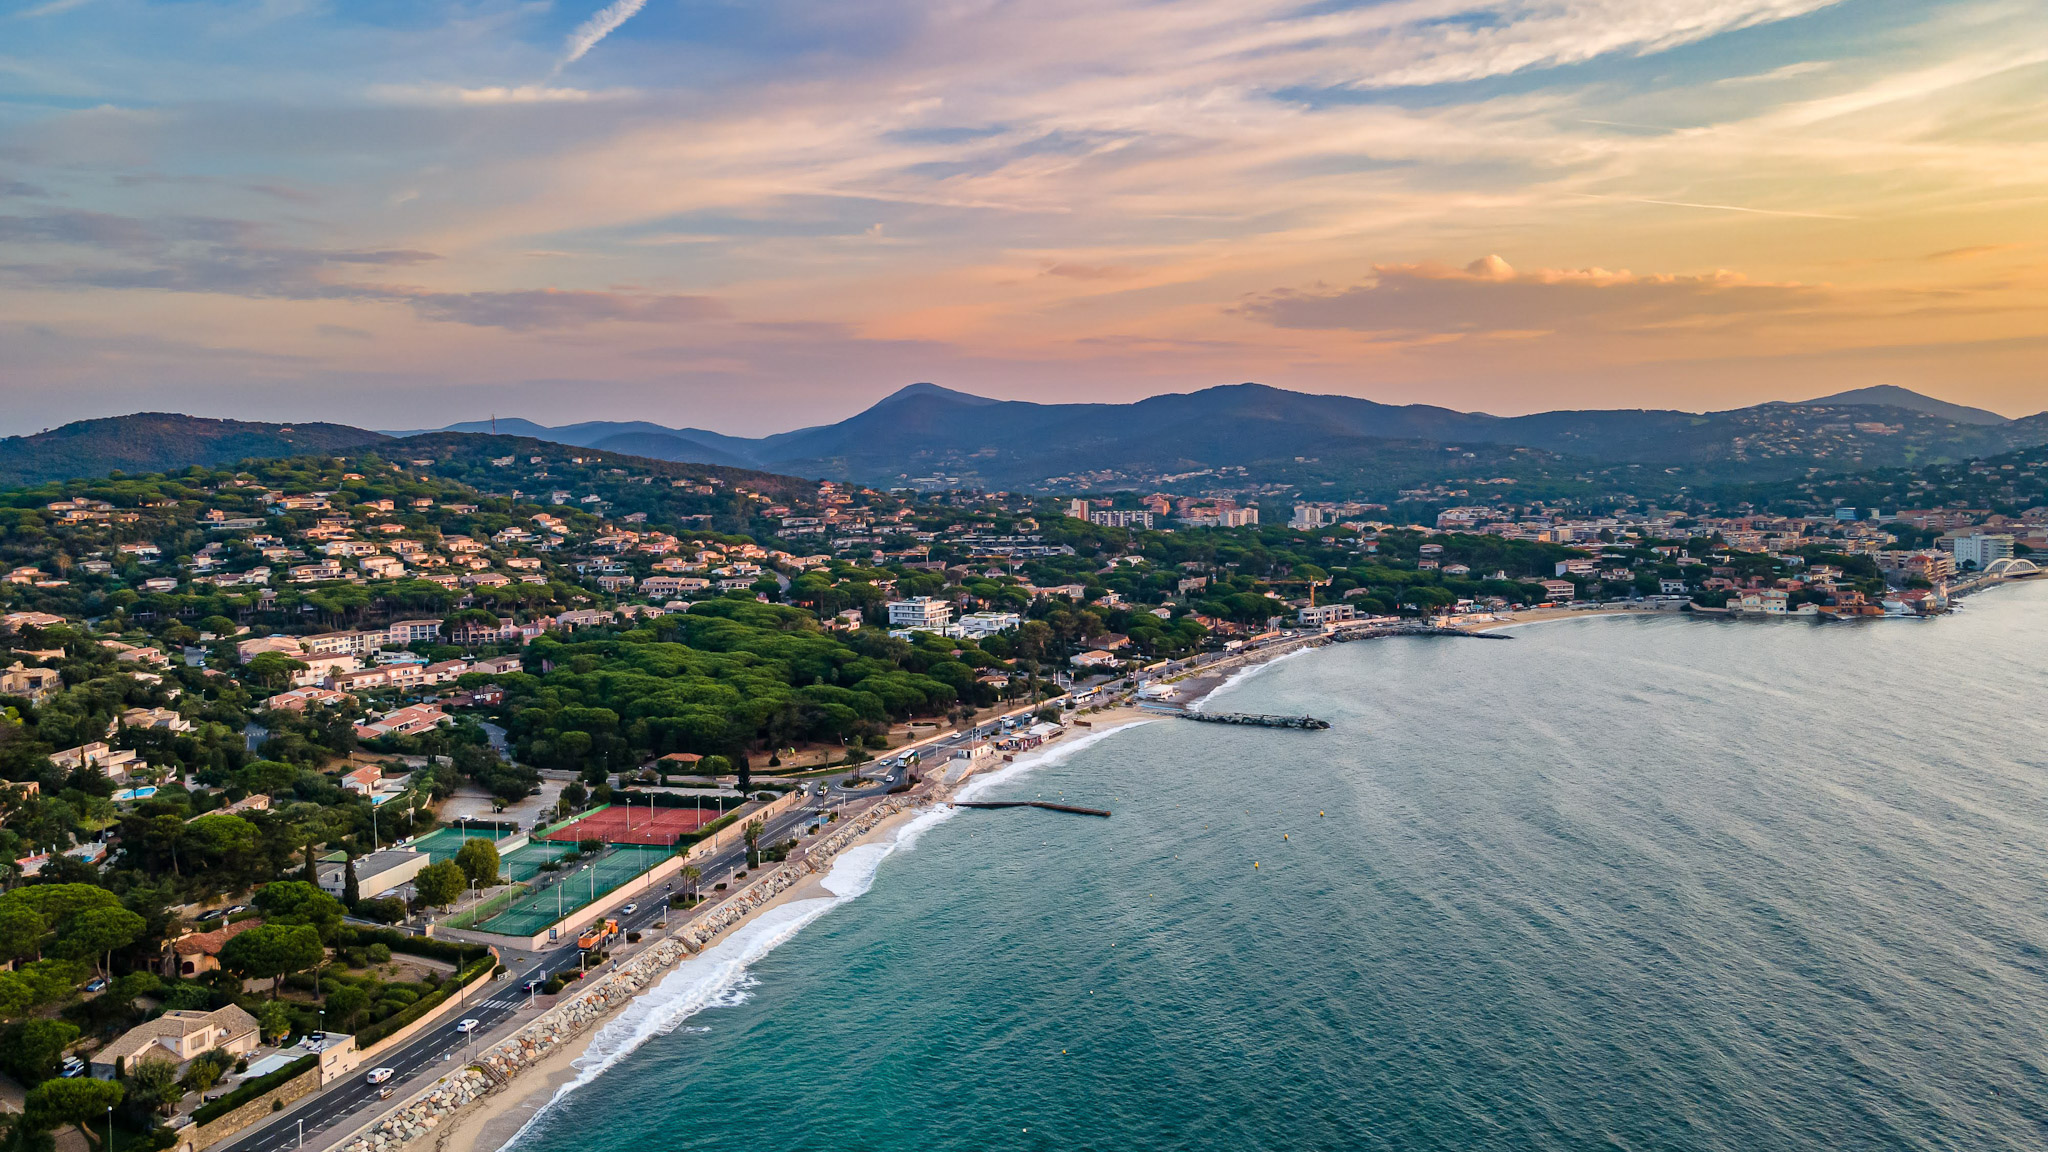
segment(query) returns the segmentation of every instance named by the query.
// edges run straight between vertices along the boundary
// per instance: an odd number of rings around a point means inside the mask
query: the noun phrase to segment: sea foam
[[[1237,688],[1250,679],[1282,662],[1317,650],[1308,646],[1259,662],[1253,663],[1233,673],[1214,689],[1189,707],[1188,711],[1206,711],[1208,705],[1219,697]]]

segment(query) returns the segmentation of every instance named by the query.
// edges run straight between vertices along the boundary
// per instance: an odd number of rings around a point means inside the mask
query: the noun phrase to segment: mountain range
[[[551,428],[524,421],[496,420],[496,430],[633,455],[883,484],[970,485],[1003,488],[1114,486],[1221,469],[1269,471],[1313,458],[1326,473],[1347,468],[1369,473],[1393,454],[1436,445],[1452,451],[1475,445],[1528,449],[1560,458],[1556,463],[1656,465],[1711,479],[1786,477],[1816,466],[1831,472],[1972,457],[2048,443],[2048,412],[2017,420],[1890,386],[1870,387],[1795,403],[1772,403],[1714,413],[1645,409],[1558,411],[1506,418],[1427,405],[1388,405],[1346,396],[1304,394],[1250,383],[1153,397],[1129,404],[1051,404],[994,400],[927,384],[909,385],[845,421],[752,439],[643,422],[591,422]],[[449,430],[489,431],[493,422],[469,422]]]
[[[1655,468],[1666,486],[1789,477],[1966,459],[2048,444],[2048,412],[2015,420],[1889,385],[1711,413],[1647,409],[1557,411],[1508,418],[1427,405],[1388,405],[1346,396],[1307,394],[1248,383],[1152,397],[1129,404],[1046,404],[991,399],[927,384],[910,385],[840,422],[755,438],[646,422],[595,421],[555,427],[509,418],[390,433],[325,423],[281,425],[152,413],[77,422],[35,435],[0,439],[0,484],[24,484],[122,471],[143,472],[362,447],[392,439],[479,432],[657,460],[892,486],[1077,490],[1180,485],[1190,489],[1311,484],[1330,497],[1378,499],[1412,487],[1499,476],[1563,484],[1588,471]]]

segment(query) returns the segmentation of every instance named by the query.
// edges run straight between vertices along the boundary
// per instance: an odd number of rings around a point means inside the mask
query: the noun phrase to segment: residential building
[[[238,1057],[257,1048],[260,1039],[258,1021],[245,1010],[232,1004],[207,1012],[192,1010],[171,1010],[123,1034],[92,1055],[91,1072],[96,1079],[112,1079],[122,1071],[148,1058],[165,1058],[182,1066],[205,1052],[220,1050]]]
[[[889,622],[892,628],[907,628],[940,633],[951,620],[953,608],[949,602],[928,597],[922,596],[888,603]]]
[[[431,705],[412,705],[391,712],[380,718],[357,725],[355,731],[360,738],[371,739],[387,734],[408,735],[427,730],[451,719],[438,707]]]
[[[407,619],[393,622],[388,629],[388,643],[400,646],[436,640],[440,635],[442,623],[439,619]]]
[[[130,770],[141,765],[141,757],[136,752],[126,749],[113,749],[103,742],[95,742],[53,753],[49,757],[53,765],[65,771],[74,771],[86,766],[96,766],[110,779],[118,780],[126,777]]]
[[[1088,521],[1097,525],[1121,528],[1140,527],[1148,529],[1153,527],[1154,513],[1150,511],[1141,511],[1110,509],[1089,512],[1087,516]]]
[[[2014,552],[2014,537],[2009,534],[1975,534],[1954,538],[1954,563],[1958,571],[1982,571],[1997,561],[2012,556]]]
[[[166,942],[158,962],[158,971],[164,978],[193,978],[219,969],[218,952],[226,942],[242,932],[261,926],[263,921],[257,917],[233,922],[207,932],[187,932]]]
[[[981,611],[964,615],[957,626],[960,636],[970,639],[978,639],[1021,626],[1022,619],[1019,614],[1010,612]]]
[[[194,725],[172,710],[164,708],[138,708],[129,708],[121,714],[119,723],[123,728],[159,729],[176,733],[193,731]]]
[[[1355,620],[1357,616],[1355,605],[1348,603],[1336,603],[1326,605],[1302,607],[1298,612],[1298,622],[1305,625],[1323,626],[1339,622]]]
[[[1113,667],[1118,663],[1118,659],[1113,653],[1106,651],[1087,651],[1075,655],[1069,659],[1072,665],[1082,668],[1106,668]]]
[[[1577,594],[1576,586],[1570,581],[1558,579],[1547,579],[1538,582],[1544,589],[1547,596],[1553,601],[1573,599]]]
[[[37,703],[63,686],[61,676],[56,669],[27,667],[17,661],[0,674],[0,695],[22,697]]]

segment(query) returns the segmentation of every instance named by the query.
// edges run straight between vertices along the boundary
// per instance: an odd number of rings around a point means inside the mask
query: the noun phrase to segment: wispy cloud
[[[420,84],[392,85],[374,85],[368,90],[371,99],[385,103],[433,106],[469,106],[574,103],[621,97],[629,94],[618,90],[598,92],[578,88],[544,85],[464,87],[444,84]]]
[[[83,6],[92,0],[48,0],[48,2],[25,9],[16,14],[21,18],[31,19],[60,14]]]
[[[1376,266],[1369,282],[1335,291],[1277,291],[1251,301],[1245,311],[1284,328],[1343,329],[1407,338],[1423,334],[1531,334],[1565,329],[1623,331],[1717,324],[1744,317],[1785,315],[1818,306],[1826,296],[1812,285],[1762,284],[1723,269],[1704,274],[1641,274],[1600,268],[1517,270],[1495,254],[1460,268],[1430,263]]]
[[[614,0],[574,29],[565,43],[564,54],[551,73],[551,77],[582,58],[599,43],[636,14],[645,6],[646,0]]]

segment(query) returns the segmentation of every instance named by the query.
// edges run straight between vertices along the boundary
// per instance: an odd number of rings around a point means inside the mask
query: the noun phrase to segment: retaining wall
[[[317,1064],[300,1075],[208,1123],[180,1130],[177,1134],[179,1152],[191,1152],[211,1146],[271,1116],[280,1101],[287,1105],[316,1091],[321,1086],[321,1068]]]

